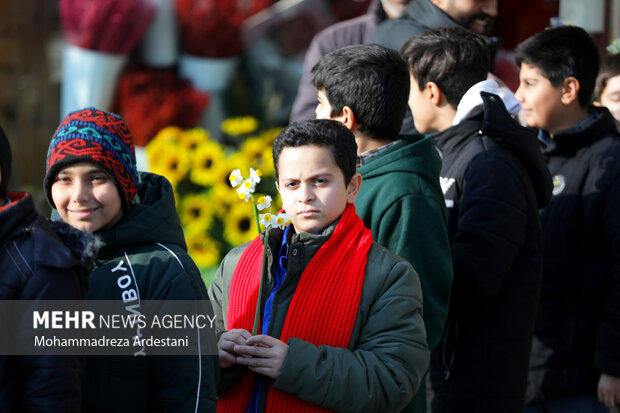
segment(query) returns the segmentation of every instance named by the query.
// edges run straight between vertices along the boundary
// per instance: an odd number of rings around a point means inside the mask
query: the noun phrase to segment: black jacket
[[[93,238],[72,228],[64,223],[53,223],[53,228],[35,210],[32,198],[28,193],[8,193],[12,202],[0,210],[0,300],[79,300],[84,298],[87,275],[93,260],[95,251]],[[81,379],[83,367],[82,356],[0,356],[0,413],[10,413],[23,411],[34,412],[79,412],[81,407]]]
[[[115,226],[98,231],[100,246],[95,265],[89,279],[88,300],[116,300],[119,309],[128,302],[124,295],[134,291],[139,297],[139,302],[150,300],[208,300],[207,291],[198,269],[188,254],[182,228],[176,212],[172,187],[164,177],[141,171],[138,192],[139,199]],[[84,412],[94,413],[121,412],[215,412],[216,386],[219,370],[219,362],[212,348],[210,354],[184,355],[89,355],[86,360],[86,374],[84,388]],[[132,282],[123,286],[117,281],[128,274],[132,274]],[[201,329],[200,337],[205,338],[210,329]],[[196,336],[190,336],[191,343],[196,343],[200,338]]]
[[[508,113],[498,96],[483,92],[484,114],[464,121],[434,136],[433,140],[443,155],[441,182],[449,212],[449,232],[453,253],[454,278],[448,324],[441,344],[433,354],[431,364],[431,381],[436,394],[433,403],[433,412],[458,412],[466,405],[468,412],[522,412],[525,393],[528,361],[535,320],[542,271],[542,236],[538,210],[547,203],[551,195],[551,180],[537,145],[535,134],[519,125]]]
[[[541,215],[544,234],[544,276],[532,355],[528,390],[528,400],[547,400],[570,395],[595,395],[600,371],[620,378],[620,135],[608,110],[591,107],[592,118],[573,128],[556,133],[550,145],[543,145],[543,152],[549,169],[554,178],[554,196]]]

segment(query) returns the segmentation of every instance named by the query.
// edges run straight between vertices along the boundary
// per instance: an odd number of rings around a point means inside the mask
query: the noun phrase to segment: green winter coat
[[[434,349],[441,339],[448,312],[451,285],[453,276],[451,253],[447,229],[447,214],[445,203],[439,180],[439,173],[441,169],[441,158],[428,137],[416,135],[408,137],[357,170],[364,179],[355,203],[356,211],[373,234],[373,239],[392,252],[410,262],[420,278],[424,300],[424,309],[423,313],[429,348]]]
[[[363,177],[362,185],[355,203],[357,213],[372,232],[374,240],[412,264],[420,278],[424,301],[423,315],[429,349],[434,349],[441,339],[448,312],[453,274],[450,242],[447,231],[447,211],[438,176],[442,165],[440,156],[428,137],[418,135],[400,136],[403,141],[388,149],[357,170]],[[425,412],[425,392],[423,388],[406,411]]]
[[[182,229],[176,213],[172,187],[166,179],[158,175],[142,172],[138,192],[139,200],[114,227],[97,233],[101,243],[94,269],[89,278],[87,298],[91,300],[120,300],[132,296],[132,290],[137,290],[141,300],[207,300],[207,292],[197,268],[187,253]],[[87,357],[84,387],[84,412],[143,412],[164,411],[187,412],[215,412],[216,386],[219,369],[217,356],[93,356]],[[119,278],[132,273],[131,283],[119,282]]]
[[[288,341],[289,351],[278,378],[273,383],[273,387],[334,411],[347,412],[398,412],[412,399],[428,366],[429,355],[422,315],[422,296],[418,277],[410,264],[374,242],[369,252],[362,295],[348,349],[325,346],[318,347],[294,337]],[[320,235],[306,233],[293,234],[289,246],[287,275],[274,297],[268,335],[279,338],[289,305],[302,272],[323,243],[331,236],[335,227],[335,222]],[[229,291],[233,272],[247,244],[234,249],[224,258],[209,289],[209,295],[212,299],[218,331],[225,331]],[[270,245],[267,250],[269,271],[263,294],[263,304],[273,288],[274,260],[273,252],[279,252],[283,230],[273,229],[270,233]],[[241,376],[245,367],[238,366],[222,370],[219,389],[223,390],[234,384]],[[263,377],[260,412],[264,412],[269,380]]]

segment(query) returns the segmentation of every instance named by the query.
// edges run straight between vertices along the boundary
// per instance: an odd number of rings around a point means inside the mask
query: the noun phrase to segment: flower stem
[[[268,231],[266,231],[265,236],[263,242],[263,260],[261,268],[260,280],[258,292],[257,304],[255,312],[254,324],[253,325],[252,335],[257,335],[258,333],[259,318],[261,313],[262,301],[262,295],[264,275],[266,269],[267,263],[266,263],[268,239]],[[252,196],[251,199],[258,232],[260,237],[260,225],[257,208],[254,196]]]
[[[260,235],[261,231],[260,228],[260,224],[256,202],[254,196],[252,195],[251,197],[254,215],[257,227],[258,234]]]
[[[268,231],[266,231],[263,243],[263,258],[261,270],[259,287],[258,292],[257,306],[256,306],[254,322],[253,326],[252,335],[257,335],[258,333],[259,318],[261,313],[263,284],[265,276],[267,265],[267,257],[268,235]]]

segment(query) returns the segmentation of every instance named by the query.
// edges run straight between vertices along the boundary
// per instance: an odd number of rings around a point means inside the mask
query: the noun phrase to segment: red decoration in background
[[[189,54],[206,57],[229,57],[241,54],[242,46],[239,28],[245,19],[271,5],[272,0],[176,0],[176,10],[179,21],[181,42],[183,50]]]
[[[136,47],[150,23],[155,11],[154,4],[143,0],[59,0],[59,11],[62,29],[70,43],[79,47],[107,53],[120,54],[128,54]]]
[[[174,69],[159,69],[132,67],[124,71],[119,82],[115,112],[122,116],[128,124],[133,134],[136,145],[144,146],[165,126],[174,125],[183,128],[190,128],[198,125],[202,114],[209,102],[209,95],[198,91],[193,88],[188,80],[180,78]]]

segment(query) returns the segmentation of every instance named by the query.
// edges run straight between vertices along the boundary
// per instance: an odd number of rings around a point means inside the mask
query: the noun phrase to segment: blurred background
[[[223,144],[240,145],[246,139],[285,125],[297,90],[305,51],[315,33],[333,23],[365,13],[371,0],[45,0],[1,0],[0,5],[0,122],[11,142],[14,154],[14,168],[9,188],[32,191],[43,213],[49,210],[41,195],[47,145],[59,122],[68,112],[95,98],[98,107],[119,113],[127,120],[139,146],[146,146],[165,126],[176,126],[182,130],[198,126],[207,132],[209,138]],[[619,36],[620,0],[499,0],[499,12],[494,35],[500,37],[504,63],[496,71],[511,88],[517,87],[518,74],[509,54],[519,42],[549,25],[554,17],[582,26],[591,33],[602,53],[610,40]]]

